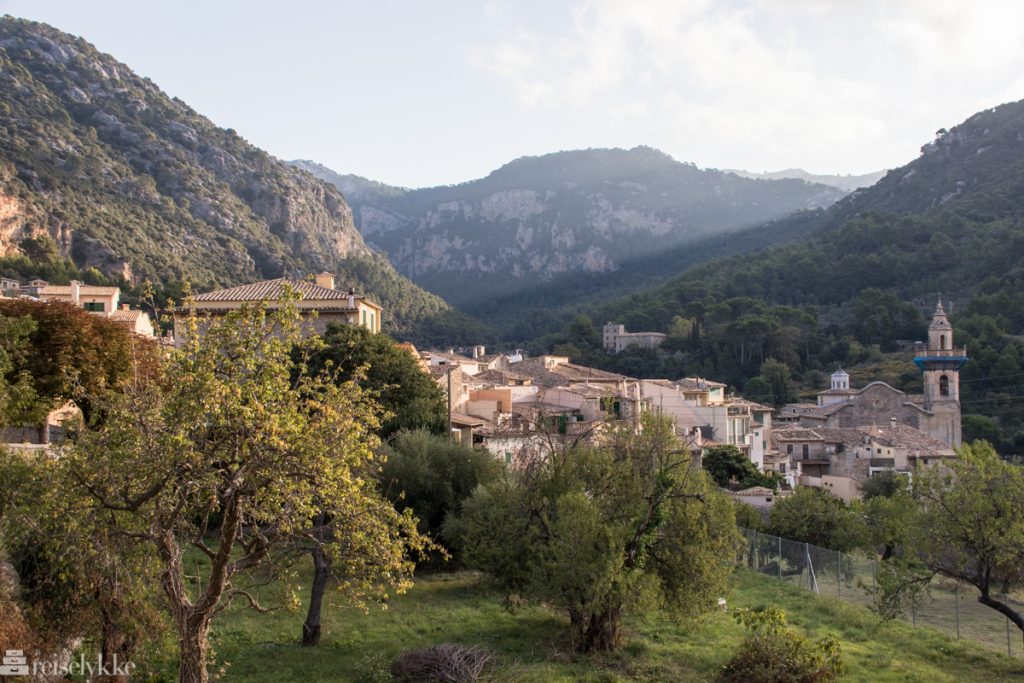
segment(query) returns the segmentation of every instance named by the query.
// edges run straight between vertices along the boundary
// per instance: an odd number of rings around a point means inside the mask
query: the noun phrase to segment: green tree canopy
[[[848,551],[864,545],[865,530],[862,518],[858,510],[848,505],[841,499],[819,488],[798,487],[793,494],[776,501],[770,512],[770,532],[786,539],[804,542],[838,551]]]
[[[549,602],[568,614],[575,643],[584,650],[610,650],[620,646],[623,613],[661,604],[678,619],[707,611],[722,592],[738,539],[731,501],[715,490],[709,477],[699,468],[663,418],[646,415],[642,433],[616,432],[604,447],[574,448],[553,452],[521,468],[508,471],[505,479],[480,489],[466,502],[460,524],[468,564],[492,573],[509,592]]]
[[[703,465],[717,485],[727,489],[734,480],[742,488],[747,488],[755,486],[763,486],[777,490],[779,482],[775,478],[759,471],[746,455],[734,445],[724,445],[707,449],[702,458]]]
[[[193,317],[182,347],[166,360],[159,381],[137,381],[107,399],[102,407],[106,418],[97,428],[85,430],[59,460],[67,486],[87,501],[108,532],[143,542],[157,560],[160,575],[148,577],[161,587],[180,647],[180,681],[191,683],[207,681],[208,635],[212,620],[238,598],[258,607],[256,595],[248,589],[258,567],[272,577],[278,562],[315,548],[330,554],[335,571],[344,577],[338,595],[356,603],[385,599],[391,589],[402,590],[410,584],[414,554],[428,546],[410,514],[400,514],[378,493],[379,460],[375,455],[378,407],[359,386],[357,377],[347,381],[307,372],[303,362],[320,344],[319,338],[302,339],[298,309],[287,299],[271,314],[263,305],[232,311],[200,333]],[[187,547],[205,557],[197,584],[189,580],[182,556]],[[330,534],[318,535],[312,520],[323,515],[330,520]]]
[[[323,336],[324,344],[309,360],[309,372],[319,372],[330,366],[337,371],[334,375],[340,382],[347,382],[357,378],[361,387],[371,392],[387,413],[381,425],[380,434],[384,439],[400,429],[424,428],[442,434],[446,428],[446,403],[442,389],[419,365],[418,361],[408,350],[398,347],[393,339],[383,334],[375,334],[360,326],[331,324]]]

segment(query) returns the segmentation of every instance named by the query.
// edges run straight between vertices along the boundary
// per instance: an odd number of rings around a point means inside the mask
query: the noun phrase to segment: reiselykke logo
[[[22,650],[6,650],[2,660],[3,664],[0,668],[0,676],[42,676],[55,677],[80,676],[90,679],[99,676],[130,676],[136,667],[133,662],[121,662],[116,655],[110,660],[105,661],[100,654],[93,660],[87,659],[83,653],[79,658],[65,661],[45,660],[35,660],[30,663]]]

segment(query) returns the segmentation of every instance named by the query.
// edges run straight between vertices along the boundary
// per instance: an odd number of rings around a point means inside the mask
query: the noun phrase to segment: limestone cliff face
[[[402,278],[388,261],[368,248],[354,224],[352,211],[339,189],[250,145],[232,130],[221,128],[85,41],[42,24],[7,17],[0,19],[0,257],[19,253],[23,243],[48,259],[54,249],[80,272],[92,268],[130,286],[146,279],[172,287],[188,279],[196,291],[284,275],[301,276],[324,269],[335,273],[341,286],[354,286],[379,301],[386,308],[385,327],[391,333],[423,343],[440,335],[449,343],[459,342],[458,329],[477,337],[470,324],[443,301]],[[31,277],[45,266],[38,258],[27,268],[22,259],[0,264],[0,274]],[[25,243],[25,237],[49,236],[45,244]],[[48,272],[68,274],[63,260]]]
[[[0,256],[10,256],[20,252],[18,245],[25,238],[31,236],[30,232],[27,228],[31,219],[28,208],[24,202],[18,198],[0,190]]]
[[[844,195],[840,189],[793,180],[754,180],[678,162],[651,148],[589,150],[518,159],[480,180],[454,186],[412,190],[392,188],[354,176],[342,176],[311,162],[293,162],[343,189],[355,212],[357,225],[368,242],[383,249],[400,271],[457,304],[484,292],[499,295],[530,281],[545,282],[566,273],[606,273],[618,269],[622,263],[706,237],[773,220],[799,210],[826,207]]]
[[[22,232],[47,230],[63,252],[81,268],[96,267],[114,277],[169,279],[188,277],[199,284],[222,284],[317,269],[333,270],[346,258],[370,254],[354,225],[352,212],[339,191],[253,147],[229,129],[222,129],[82,40],[37,23],[7,18],[0,20],[0,156],[13,172],[0,179],[1,196],[26,197],[18,203],[7,199],[0,248],[12,253]],[[23,223],[16,231],[11,221]]]

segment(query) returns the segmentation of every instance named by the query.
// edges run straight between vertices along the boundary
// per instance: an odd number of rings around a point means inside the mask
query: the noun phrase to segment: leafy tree
[[[383,447],[385,459],[381,474],[381,483],[385,493],[399,511],[410,509],[420,521],[420,530],[437,538],[447,515],[457,515],[463,502],[481,485],[486,486],[495,481],[504,465],[487,451],[475,449],[421,429],[398,432],[390,443]]]
[[[414,564],[408,555],[426,547],[412,516],[399,514],[375,489],[380,466],[373,453],[378,410],[354,380],[340,383],[328,374],[311,376],[303,370],[304,354],[292,357],[294,345],[314,351],[319,339],[302,340],[297,308],[286,300],[270,315],[262,305],[230,312],[199,336],[194,318],[183,347],[167,360],[159,382],[134,382],[102,405],[106,418],[99,428],[85,431],[58,462],[111,534],[123,534],[149,546],[159,567],[159,581],[179,644],[181,682],[207,681],[208,636],[212,620],[238,597],[261,609],[250,588],[260,567],[264,581],[273,577],[274,560],[287,558],[292,549],[323,548],[346,579],[339,586],[343,597],[357,603],[385,599],[391,586],[400,591],[409,585]],[[205,557],[197,590],[187,580],[182,555],[189,546]],[[310,522],[320,514],[331,520],[332,535],[318,535]]]
[[[991,418],[987,416],[975,414],[963,415],[962,421],[963,441],[968,443],[979,440],[984,440],[994,444],[1000,443],[1002,439],[1002,434],[998,424]]]
[[[547,601],[568,613],[575,645],[586,651],[615,650],[622,642],[621,622],[625,612],[662,604],[678,619],[708,610],[724,587],[737,537],[731,502],[716,489],[673,433],[666,419],[646,414],[641,434],[626,430],[613,433],[605,446],[556,450],[516,470],[508,470],[502,480],[478,490],[465,504],[461,522],[467,563],[493,574],[508,592]]]
[[[978,589],[980,603],[1002,613],[1024,633],[1024,612],[998,597],[1024,586],[1024,468],[1002,460],[988,442],[976,442],[959,448],[957,460],[951,463],[948,470],[933,469],[919,476],[915,488],[923,507],[921,529],[927,530],[918,537],[915,552],[920,553],[930,570],[970,584]]]
[[[908,492],[909,484],[907,477],[899,474],[892,470],[885,470],[872,476],[860,485],[861,492],[863,500],[868,501],[878,497],[891,498],[900,493]]]
[[[708,449],[703,456],[702,463],[704,467],[718,486],[728,488],[734,479],[742,489],[756,486],[763,486],[777,490],[778,482],[775,478],[759,471],[753,463],[735,445],[724,445]]]
[[[746,628],[750,633],[738,652],[725,666],[717,679],[727,683],[822,683],[836,680],[845,670],[840,645],[835,637],[828,635],[815,642],[810,641],[793,628],[787,625],[784,610],[772,607],[761,610],[735,610],[733,615],[737,622]]]
[[[107,664],[133,662],[142,647],[156,640],[165,627],[156,577],[158,566],[153,554],[124,534],[111,532],[105,518],[108,513],[90,506],[76,482],[67,480],[68,472],[49,456],[39,451],[20,454],[0,454],[0,494],[8,503],[5,510],[0,510],[0,539],[19,578],[21,603],[34,631],[55,648],[87,636]],[[102,680],[128,680],[128,676],[110,676]]]
[[[58,401],[71,399],[76,401],[88,420],[93,418],[93,403],[111,391],[115,391],[136,373],[152,373],[158,364],[159,350],[155,343],[135,335],[121,325],[68,304],[52,302],[46,304],[24,299],[0,299],[0,334],[9,341],[3,342],[8,359],[13,365],[7,374],[7,382],[22,382],[26,388],[29,383],[36,398],[29,401],[27,390],[21,394],[23,400],[22,411],[35,416],[48,412]],[[14,322],[28,318],[33,322]]]
[[[744,386],[743,397],[749,400],[761,403],[772,404],[776,403],[776,398],[772,384],[762,376],[758,375],[748,380]]]
[[[760,376],[771,386],[771,395],[774,396],[774,404],[780,405],[790,401],[791,393],[790,389],[791,373],[789,367],[785,364],[773,358],[769,358],[760,365]]]
[[[35,321],[29,316],[13,317],[0,316],[0,424],[27,425],[42,423],[50,403],[40,399],[33,384],[33,378],[25,366],[25,355],[30,352],[29,337],[36,327]]]
[[[804,542],[838,551],[849,551],[864,544],[865,532],[862,518],[858,511],[850,507],[841,499],[819,488],[798,487],[792,495],[776,501],[770,512],[770,533],[792,540]]]
[[[329,366],[337,370],[333,375],[338,381],[347,382],[358,376],[361,388],[373,393],[387,413],[378,432],[384,439],[400,429],[426,428],[436,433],[443,433],[446,429],[447,406],[442,389],[419,365],[417,360],[406,350],[397,346],[393,339],[383,334],[375,334],[360,326],[331,324],[326,330],[323,347],[311,356],[308,370],[316,374]]]

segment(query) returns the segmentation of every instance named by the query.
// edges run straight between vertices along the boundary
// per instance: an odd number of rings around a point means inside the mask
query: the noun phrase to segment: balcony
[[[916,352],[914,362],[920,369],[943,370],[955,370],[960,368],[968,359],[965,347],[946,349],[928,349]]]
[[[961,348],[939,349],[927,349],[919,351],[915,353],[915,358],[930,357],[966,358],[967,356],[966,347],[959,347]]]

